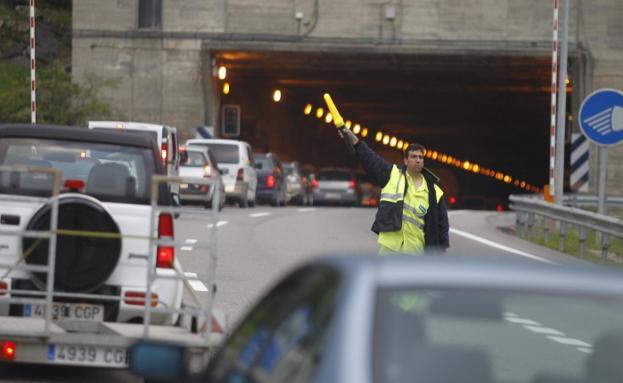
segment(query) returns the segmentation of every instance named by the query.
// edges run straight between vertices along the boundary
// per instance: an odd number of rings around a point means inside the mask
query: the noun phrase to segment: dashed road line
[[[220,227],[228,223],[228,221],[218,221],[216,225],[216,227]],[[214,225],[212,224],[208,224],[207,226],[208,228],[212,228]]]
[[[537,326],[541,326],[541,324],[535,321],[528,319],[513,317],[508,317],[510,318],[505,318],[508,322],[525,325]]]
[[[523,327],[530,331],[541,334],[548,335],[552,335],[563,336],[566,335],[562,332],[555,329],[550,328],[546,327],[534,326],[528,325],[524,325]]]
[[[316,208],[300,208],[296,210],[298,211],[296,212],[300,212],[302,213],[307,212],[311,212],[317,210]]]
[[[541,257],[518,250],[492,241],[458,229],[450,228],[450,233],[452,233],[481,243],[495,248],[528,258],[534,260],[546,263],[553,264],[557,264],[557,263]]]
[[[183,251],[192,251],[193,249],[193,247],[191,246],[182,246],[180,249]]]
[[[201,291],[205,292],[208,291],[207,287],[200,280],[196,279],[197,277],[197,273],[185,272],[185,276],[189,278],[196,278],[194,279],[189,279],[189,283],[194,290],[197,291]]]
[[[185,240],[185,243],[193,245],[194,244],[196,244],[198,240],[196,239],[195,239],[190,238]]]
[[[578,347],[591,347],[591,345],[583,341],[577,339],[566,337],[562,337],[549,335],[546,337],[556,342],[566,345]]]
[[[250,217],[255,218],[267,216],[271,215],[271,213],[267,212],[260,212],[258,213],[254,213],[249,215]]]
[[[581,340],[569,337],[568,337],[562,332],[552,328],[544,327],[539,323],[533,320],[519,317],[516,313],[509,312],[504,313],[505,320],[511,323],[522,325],[523,328],[529,331],[542,335],[551,340],[560,344],[573,347],[578,351],[585,353],[592,353],[592,345]]]

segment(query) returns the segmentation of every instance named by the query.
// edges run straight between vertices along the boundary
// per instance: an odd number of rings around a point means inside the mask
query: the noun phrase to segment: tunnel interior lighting
[[[433,151],[431,155],[431,157],[433,160],[437,160],[438,156],[438,152],[437,151]]]
[[[445,154],[444,153],[441,157],[441,161],[444,163],[446,163],[448,159],[448,156]]]
[[[273,98],[274,102],[280,102],[282,98],[282,93],[279,89],[275,89],[273,93]]]
[[[350,129],[352,125],[352,122],[350,120],[346,120],[345,124],[346,128]]]
[[[383,133],[381,132],[377,132],[375,136],[375,141],[380,142],[383,138]]]
[[[314,107],[310,104],[307,104],[304,109],[304,113],[305,115],[309,115],[311,112],[313,108]]]
[[[353,128],[353,133],[358,134],[359,134],[361,130],[361,126],[359,124],[355,124]]]
[[[475,164],[474,164],[472,168],[472,170],[474,173],[478,173],[480,168],[479,165]]]
[[[363,128],[362,132],[361,133],[362,137],[367,137],[368,133],[368,129],[367,128]]]
[[[325,117],[324,121],[329,124],[333,121],[333,117],[331,113],[327,113]]]
[[[383,141],[382,141],[384,145],[387,145],[389,143],[390,139],[389,135],[385,134],[383,138]]]
[[[395,147],[397,143],[397,139],[394,135],[394,137],[392,137],[390,141],[390,145],[391,147]]]
[[[316,111],[316,117],[319,118],[319,119],[323,117],[324,113],[324,109],[322,107],[318,107]]]
[[[505,183],[509,183],[513,180],[512,179],[509,175],[505,175],[504,177],[504,181]]]
[[[226,78],[227,74],[227,70],[225,66],[220,66],[218,69],[218,77],[220,80],[224,80]]]
[[[396,146],[398,149],[402,149],[404,145],[404,142],[401,140],[399,140]]]
[[[222,90],[223,94],[227,95],[228,94],[230,93],[230,84],[227,82],[226,81],[223,85],[223,89]]]

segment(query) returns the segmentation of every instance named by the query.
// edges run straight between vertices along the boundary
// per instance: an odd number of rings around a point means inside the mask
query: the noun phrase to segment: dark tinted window
[[[322,171],[317,174],[317,180],[332,181],[348,181],[352,179],[353,178],[351,173],[344,171],[335,170],[331,171]]]
[[[339,284],[339,275],[336,270],[326,267],[316,267],[299,270],[283,281],[268,294],[250,313],[233,333],[208,369],[206,382],[252,382],[269,381],[275,383],[306,382],[310,380],[322,356],[330,319],[335,307]]]
[[[139,16],[138,19],[138,29],[147,28],[160,28],[162,24],[162,0],[139,0],[138,9]]]
[[[255,160],[256,168],[259,170],[271,170],[274,168],[275,164],[272,160],[271,158],[264,156],[256,156],[254,160]]]
[[[366,173],[356,173],[355,178],[356,176],[356,180],[358,183],[371,182],[370,178],[369,177]]]
[[[197,144],[207,146],[212,152],[216,160],[219,164],[223,163],[227,164],[237,164],[239,161],[239,146],[234,144],[224,144],[210,143],[208,144]],[[197,145],[196,143],[192,145]]]

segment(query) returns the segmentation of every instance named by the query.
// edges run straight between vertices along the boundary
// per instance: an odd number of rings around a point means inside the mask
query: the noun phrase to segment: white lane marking
[[[311,212],[317,210],[316,208],[300,208],[296,210],[298,211],[296,212],[302,212],[300,213],[307,212]]]
[[[555,329],[544,327],[534,326],[528,325],[524,325],[523,327],[530,331],[540,334],[553,335],[561,336],[565,336],[566,335],[562,332]]]
[[[510,318],[504,318],[509,322],[518,324],[536,326],[541,326],[541,324],[535,321],[527,319],[519,318],[512,318],[508,317]]]
[[[517,317],[517,314],[516,314],[512,312],[504,312],[504,315],[507,317]]]
[[[189,279],[189,283],[194,290],[199,291],[208,291],[207,287],[200,281],[196,279]],[[185,272],[185,276],[189,278],[193,278],[197,278],[197,273]]]
[[[192,251],[193,249],[193,247],[191,246],[182,246],[180,249],[183,251]]]
[[[266,216],[268,216],[272,214],[268,212],[260,212],[258,213],[254,213],[249,215],[250,217],[255,218]]]
[[[591,348],[587,348],[580,347],[576,348],[578,351],[590,354],[594,351]]]
[[[546,337],[556,342],[566,345],[588,348],[592,347],[591,345],[587,343],[577,339],[565,337],[553,336],[551,335]]]
[[[464,210],[450,210],[449,212],[448,210],[448,215],[451,216],[460,215],[466,213],[466,211]]]
[[[185,243],[193,245],[192,244],[198,243],[197,242],[198,240],[196,239],[188,238],[190,239],[186,239],[185,242]]]
[[[552,264],[557,264],[557,263],[544,258],[521,251],[504,245],[499,244],[490,240],[453,228],[450,228],[450,232],[457,235],[479,242],[492,247],[531,259],[542,262]]]
[[[216,225],[216,227],[219,227],[224,225],[228,223],[228,221],[218,221]],[[213,224],[208,224],[207,226],[208,228],[212,228],[213,226]]]

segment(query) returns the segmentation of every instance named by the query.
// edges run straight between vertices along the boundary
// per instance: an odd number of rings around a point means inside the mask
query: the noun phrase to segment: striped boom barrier
[[[559,0],[554,0],[553,30],[552,57],[552,69],[551,92],[551,108],[550,131],[550,158],[549,181],[549,191],[551,196],[554,196],[555,186],[555,174],[556,134],[557,102],[557,96],[558,86],[557,82],[558,68],[558,29],[559,23],[558,19],[559,7]]]
[[[30,16],[29,20],[30,30],[30,69],[31,77],[31,124],[36,124],[36,72],[35,49],[36,45],[35,38],[35,0],[30,0]]]
[[[571,169],[570,180],[570,184],[572,192],[588,192],[589,170],[589,143],[587,139],[583,134],[577,133],[573,133],[572,136],[570,160]]]

